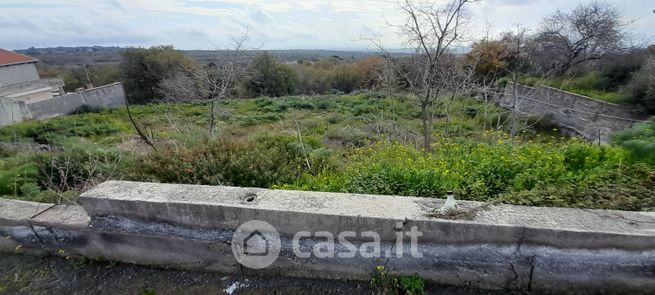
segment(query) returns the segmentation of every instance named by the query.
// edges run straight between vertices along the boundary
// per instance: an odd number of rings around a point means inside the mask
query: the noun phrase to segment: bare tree
[[[566,73],[573,67],[591,60],[601,59],[604,55],[620,50],[625,37],[624,28],[625,24],[621,23],[621,11],[606,1],[593,1],[586,4],[581,4],[569,12],[558,11],[553,15],[545,19],[540,32],[532,43],[535,56],[541,56],[542,67],[554,70],[555,74],[561,75]]]
[[[210,121],[208,128],[208,132],[209,136],[214,135],[217,118],[217,110],[218,102],[230,96],[234,91],[238,83],[245,73],[247,65],[247,61],[244,55],[245,47],[245,43],[248,39],[248,34],[246,33],[238,38],[233,38],[233,46],[230,50],[220,51],[226,56],[219,56],[215,61],[208,64],[200,64],[196,63],[179,71],[170,78],[162,80],[160,87],[165,94],[165,98],[170,101],[198,101],[208,104]]]
[[[501,118],[499,115],[496,127],[499,131],[502,126],[509,125],[510,138],[515,138],[518,134],[529,130],[544,119],[544,115],[533,117],[526,116],[530,114],[541,113],[535,109],[540,105],[526,102],[525,98],[535,95],[534,90],[520,85],[521,77],[530,67],[531,61],[534,57],[528,52],[530,37],[528,29],[520,25],[517,25],[515,31],[509,31],[502,34],[501,40],[507,47],[511,60],[504,72],[510,77],[510,84],[506,86],[504,95],[510,97],[508,103],[503,106],[509,109],[510,114],[506,122],[501,122]],[[541,84],[547,78],[543,75],[539,77],[534,76],[535,84]]]
[[[475,43],[473,50],[466,54],[464,60],[464,72],[460,74],[461,78],[452,85],[461,85],[463,92],[472,88],[481,95],[481,99],[485,102],[483,113],[484,118],[483,129],[487,129],[488,110],[487,105],[492,99],[507,109],[506,116],[497,114],[496,122],[492,122],[490,128],[494,125],[496,130],[507,129],[513,139],[518,133],[528,132],[545,117],[544,116],[528,116],[537,112],[533,109],[539,106],[525,99],[534,94],[535,88],[527,87],[519,84],[523,76],[529,70],[531,57],[526,50],[529,37],[528,30],[517,24],[516,30],[502,33],[498,40],[490,40],[488,36]],[[506,86],[498,87],[494,85],[498,76],[509,77]],[[535,82],[539,83],[543,78],[533,76],[530,78],[536,78]],[[477,75],[477,79],[472,79],[473,75]]]
[[[443,68],[446,62],[444,57],[448,55],[450,47],[462,39],[462,27],[464,19],[464,6],[477,0],[449,0],[445,5],[439,6],[434,2],[404,0],[400,4],[400,8],[406,19],[401,31],[410,47],[414,48],[414,53],[410,60],[410,64],[405,67],[410,70],[404,73],[404,79],[408,85],[411,92],[416,97],[421,109],[423,141],[424,150],[431,150],[432,117],[430,113],[431,108],[446,89],[447,81],[441,79],[449,75],[444,73]]]
[[[120,168],[120,164],[123,159],[121,155],[106,151],[94,153],[83,152],[79,157],[74,157],[69,149],[63,148],[63,153],[60,157],[53,156],[42,171],[45,177],[42,181],[42,185],[51,193],[57,197],[56,203],[76,203],[76,198],[79,194],[100,183],[108,180],[121,178]],[[85,162],[83,158],[87,158]]]
[[[474,80],[475,78],[475,64],[467,63],[461,59],[453,55],[448,55],[447,63],[442,66],[441,74],[439,78],[442,82],[443,88],[448,94],[446,97],[445,109],[446,123],[443,132],[443,136],[448,136],[450,133],[450,125],[452,120],[451,115],[451,106],[455,99],[459,95],[464,95],[471,92],[477,86]],[[478,63],[479,59],[473,62]]]
[[[527,29],[517,25],[516,33],[512,35],[512,34],[505,35],[505,40],[508,44],[508,48],[516,58],[516,63],[512,65],[507,69],[511,76],[512,82],[512,98],[513,100],[511,114],[511,119],[510,136],[513,138],[517,133],[518,125],[517,127],[518,106],[519,102],[518,85],[521,72],[523,65],[522,61],[525,60],[524,55],[525,41],[527,33]]]

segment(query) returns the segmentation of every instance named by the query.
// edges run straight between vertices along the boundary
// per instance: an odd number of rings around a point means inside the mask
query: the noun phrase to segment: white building
[[[64,84],[62,79],[40,79],[36,67],[37,59],[10,51],[0,49],[0,97],[2,97],[14,100],[35,101],[50,99],[55,96],[59,96],[64,94],[63,88]]]

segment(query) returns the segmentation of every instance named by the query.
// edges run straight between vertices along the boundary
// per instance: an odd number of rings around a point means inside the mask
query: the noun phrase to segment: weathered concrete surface
[[[234,229],[244,222],[255,219],[265,220],[275,226],[280,233],[292,235],[301,230],[321,230],[336,233],[346,230],[362,231],[376,229],[384,240],[394,240],[396,223],[407,220],[428,230],[422,238],[428,241],[455,243],[515,243],[520,237],[523,241],[562,247],[614,247],[628,249],[650,249],[655,241],[655,213],[513,206],[509,205],[484,207],[482,203],[470,202],[460,202],[462,207],[475,211],[473,220],[435,220],[431,215],[443,205],[443,200],[437,199],[350,194],[259,189],[251,188],[222,187],[110,181],[104,183],[82,195],[79,202],[91,216],[123,216],[195,227]],[[588,239],[587,235],[593,235],[594,239]],[[448,234],[454,230],[459,234]],[[630,242],[624,239],[630,235]],[[246,201],[250,197],[254,199],[250,202]]]
[[[83,106],[95,107],[99,108],[118,107],[125,105],[125,98],[121,82],[107,85],[51,98],[40,100],[16,100],[4,97],[0,99],[0,126],[8,125],[31,119],[45,119],[67,114]]]
[[[22,64],[13,64],[4,66],[0,66],[0,87],[3,86],[30,81],[39,80],[39,75],[35,67],[36,59],[35,61],[20,63]]]
[[[67,114],[76,109],[83,106],[95,107],[100,108],[125,106],[125,100],[122,83],[115,83],[108,85],[102,86],[58,97],[48,100],[39,101],[34,103],[27,104],[33,119],[43,119]]]
[[[545,86],[537,86],[533,87],[522,85],[517,85],[515,98],[513,87],[511,83],[505,88],[505,93],[496,100],[500,105],[507,108],[513,108],[516,100],[517,111],[524,114],[535,116],[548,116],[567,131],[583,137],[591,141],[608,142],[612,134],[631,127],[634,123],[642,121],[648,118],[619,105]]]
[[[48,98],[52,98],[51,92],[59,89],[64,86],[64,81],[60,78],[50,78],[46,79],[42,79],[32,80],[16,84],[8,85],[0,88],[0,97],[5,97],[20,100],[26,100],[39,99],[33,94],[41,92],[45,89],[44,97]]]
[[[124,182],[107,182],[84,194],[80,200],[82,206],[50,206],[10,201],[0,201],[0,235],[11,237],[0,244],[1,249],[12,252],[18,244],[25,250],[63,255],[80,255],[143,264],[198,270],[314,278],[368,280],[375,265],[386,264],[391,272],[410,275],[416,273],[433,283],[483,288],[578,293],[598,293],[655,292],[655,215],[651,213],[506,206],[486,206],[472,202],[461,202],[461,206],[473,212],[471,220],[449,220],[430,217],[443,201],[434,199],[271,190]],[[408,246],[402,248],[402,257],[365,258],[360,254],[352,258],[299,258],[293,253],[291,237],[298,231],[327,231],[335,234],[344,230],[378,232],[382,238],[381,253],[393,253],[396,230],[408,231],[413,225],[421,232],[418,248],[423,257],[412,257]],[[242,223],[253,219],[262,220],[275,226],[281,235],[282,250],[279,258],[270,267],[256,271],[242,268],[231,253],[231,239],[235,229]],[[301,241],[300,249],[306,253],[324,239],[308,238]],[[352,243],[358,246],[370,241],[358,236]],[[334,249],[338,253],[348,252],[341,244]]]
[[[29,111],[26,107],[24,102],[19,102],[13,99],[8,98],[0,96],[0,126],[10,125],[19,122],[29,119]]]

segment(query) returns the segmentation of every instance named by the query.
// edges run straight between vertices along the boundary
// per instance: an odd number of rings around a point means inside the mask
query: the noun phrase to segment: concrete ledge
[[[532,207],[504,205],[487,207],[478,202],[459,202],[462,208],[475,212],[470,220],[449,220],[430,217],[444,202],[439,199],[276,190],[246,188],[163,184],[109,181],[81,195],[80,203],[91,216],[122,216],[194,227],[236,229],[240,224],[253,219],[263,220],[275,226],[281,234],[291,235],[304,230],[315,231],[319,230],[336,233],[348,230],[359,232],[369,230],[377,230],[383,240],[394,240],[396,223],[409,221],[424,231],[423,240],[431,242],[464,244],[493,243],[501,244],[532,243],[556,247],[613,248],[632,250],[649,250],[655,245],[655,213]]]
[[[372,269],[384,263],[392,273],[411,275],[416,273],[428,281],[442,284],[463,285],[483,288],[578,293],[599,293],[655,292],[655,217],[654,213],[511,206],[486,206],[473,202],[460,202],[461,207],[474,212],[468,220],[449,220],[430,217],[443,201],[433,199],[238,188],[126,182],[106,182],[80,197],[81,207],[0,200],[0,234],[4,237],[0,243],[0,251],[15,251],[20,244],[22,251],[99,258],[142,264],[198,270],[319,278],[369,280]],[[401,257],[366,258],[359,255],[353,258],[298,258],[293,251],[292,236],[299,231],[326,231],[335,234],[344,231],[375,231],[381,235],[381,251],[392,250],[397,230],[405,230],[414,225],[423,233],[417,246],[423,257],[412,257],[406,248]],[[281,234],[281,255],[268,269],[252,270],[241,267],[232,254],[231,240],[238,225],[254,219],[271,223]],[[299,246],[306,252],[324,240],[318,238],[308,238]],[[359,238],[352,242],[359,247],[367,241]],[[338,245],[335,251],[341,253],[345,250]]]
[[[44,211],[54,206],[54,204],[39,203],[14,200],[0,199],[0,223],[4,225],[28,225],[28,221],[37,216]]]

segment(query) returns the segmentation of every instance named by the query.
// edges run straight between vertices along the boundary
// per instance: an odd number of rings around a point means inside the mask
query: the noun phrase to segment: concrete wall
[[[522,85],[517,85],[517,110],[524,114],[535,116],[547,116],[568,131],[592,141],[608,142],[613,133],[629,128],[635,123],[647,119],[619,105],[597,100],[546,86],[533,87]],[[511,82],[505,89],[504,95],[500,96],[496,101],[502,106],[512,110],[515,98]]]
[[[5,86],[25,82],[38,80],[40,79],[34,63],[25,63],[16,65],[4,66],[0,67],[0,86]]]
[[[4,97],[0,97],[0,126],[10,125],[24,120],[30,118],[29,111],[25,106],[24,102],[19,102],[13,99],[8,98]]]
[[[59,96],[64,95],[63,91],[64,81],[59,78],[49,78],[9,85],[8,86],[0,87],[0,96],[2,96],[31,103],[34,100],[50,99],[54,96]]]
[[[102,86],[80,92],[82,98],[86,105],[97,107],[110,107],[125,106],[125,98],[122,83],[115,83],[108,85]]]
[[[378,265],[386,264],[389,273],[411,275],[415,273],[433,283],[496,289],[580,294],[655,293],[655,213],[527,207],[503,205],[494,206],[471,202],[459,202],[467,217],[441,219],[432,216],[444,201],[437,199],[221,187],[125,182],[105,182],[82,195],[79,206],[0,200],[0,250],[44,254],[82,256],[173,268],[263,275],[339,279],[370,281],[370,272]],[[398,232],[415,227],[422,233],[417,242],[422,257],[412,257],[405,246],[402,257],[367,258],[360,255],[350,258],[300,258],[293,253],[291,237],[299,231],[338,233],[344,231],[374,231],[380,235],[382,253],[392,250]],[[280,234],[282,247],[279,258],[269,267],[257,270],[241,267],[232,254],[231,239],[240,224],[254,219],[269,222]],[[299,246],[307,251],[324,240],[319,238],[307,238]],[[350,240],[358,248],[369,240],[358,237]]]
[[[103,108],[125,106],[125,100],[122,83],[112,84],[52,98],[48,99],[21,101],[4,98],[0,104],[0,126],[7,125],[30,119],[44,119],[67,114],[84,105]]]
[[[44,88],[35,89],[28,91],[20,93],[13,94],[9,97],[16,100],[29,101],[41,100],[45,100],[49,99],[53,97],[52,92],[52,88],[50,87],[42,87]]]

